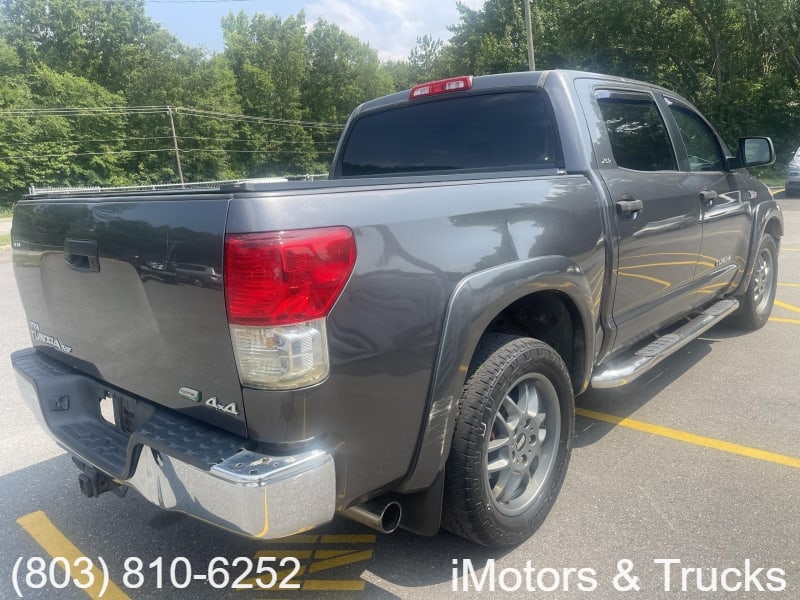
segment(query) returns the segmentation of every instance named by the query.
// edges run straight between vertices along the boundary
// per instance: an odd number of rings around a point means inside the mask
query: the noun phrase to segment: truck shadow
[[[700,364],[706,356],[710,354],[715,344],[723,341],[748,335],[749,333],[723,321],[699,337],[632,383],[620,388],[603,390],[591,388],[576,398],[576,409],[583,409],[607,414],[622,418],[629,417],[642,408],[685,374],[689,370]],[[576,448],[588,447],[618,426],[611,423],[601,422],[579,414],[576,418],[576,434],[572,444]]]
[[[443,530],[433,537],[422,537],[400,530],[387,537],[343,518],[293,539],[258,541],[239,537],[180,514],[159,510],[132,490],[123,500],[108,494],[88,501],[78,492],[77,474],[68,457],[64,455],[0,476],[0,524],[7,533],[5,544],[0,549],[0,569],[10,573],[15,558],[44,552],[15,520],[39,509],[87,556],[103,556],[109,562],[112,580],[122,586],[126,559],[139,555],[147,565],[160,556],[168,565],[178,557],[187,557],[196,571],[203,572],[215,557],[224,557],[229,563],[241,556],[257,561],[260,556],[280,558],[298,556],[303,570],[294,580],[302,586],[294,590],[269,590],[269,598],[403,598],[420,594],[442,597],[452,596],[468,561],[479,576],[489,561],[496,560],[499,568],[507,563],[520,567],[524,558],[538,557],[544,540],[557,541],[559,525],[546,522],[542,529],[518,549],[496,550],[481,547]],[[615,390],[591,390],[578,398],[577,407],[622,417],[633,415],[712,353],[715,344],[746,334],[723,322],[669,358],[634,384]],[[592,446],[617,426],[578,416],[574,446],[579,449]],[[243,594],[213,589],[203,582],[185,589],[170,589],[170,598],[200,599],[239,596],[250,599],[258,590]],[[147,581],[141,590],[124,590],[134,599],[156,593],[152,570],[145,570]]]

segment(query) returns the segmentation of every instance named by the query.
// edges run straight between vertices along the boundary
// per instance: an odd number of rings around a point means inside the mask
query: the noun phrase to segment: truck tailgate
[[[26,311],[33,344],[42,352],[120,390],[183,412],[241,435],[247,435],[238,376],[230,341],[222,281],[224,235],[229,196],[217,193],[174,194],[23,200],[16,207],[12,235],[15,275]]]

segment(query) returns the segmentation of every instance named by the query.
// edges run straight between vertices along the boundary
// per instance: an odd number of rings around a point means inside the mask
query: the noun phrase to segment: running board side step
[[[660,337],[638,350],[627,358],[598,368],[592,377],[591,384],[593,388],[603,389],[620,387],[630,383],[713,326],[738,308],[739,302],[734,299],[724,299],[712,305],[675,331]]]

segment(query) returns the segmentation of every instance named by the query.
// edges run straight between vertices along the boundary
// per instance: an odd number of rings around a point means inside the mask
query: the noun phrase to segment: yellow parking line
[[[769,317],[768,321],[773,322],[775,322],[791,324],[796,324],[800,325],[800,319],[793,319],[777,317]]]
[[[360,580],[318,580],[307,580],[303,582],[302,587],[303,591],[364,591],[367,582]]]
[[[800,248],[781,248],[781,252],[800,252]]]
[[[777,300],[775,300],[774,305],[796,313],[800,314],[800,307],[794,306],[794,305]]]
[[[576,408],[576,414],[593,419],[680,441],[752,458],[762,460],[800,469],[800,459],[727,442],[682,431],[652,424],[636,420],[580,408]]]
[[[793,287],[800,288],[800,284],[796,283],[778,283],[777,285],[780,287]]]
[[[64,557],[73,567],[79,559],[86,556],[83,552],[73,545],[67,537],[54,525],[43,511],[37,511],[18,518],[17,523],[53,558]],[[105,574],[96,566],[92,566],[91,573],[94,583],[84,590],[88,596],[94,600],[101,598],[100,594],[102,590]],[[106,600],[130,600],[128,596],[109,579],[107,587],[102,597]],[[83,574],[75,576],[80,581],[88,581]]]

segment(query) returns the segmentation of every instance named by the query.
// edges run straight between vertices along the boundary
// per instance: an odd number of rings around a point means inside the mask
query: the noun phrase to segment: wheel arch
[[[769,233],[775,240],[776,244],[780,249],[780,240],[784,232],[783,216],[780,207],[773,201],[759,203],[755,208],[750,243],[745,271],[737,289],[733,293],[734,297],[746,293],[752,275],[761,238],[764,233]]]
[[[596,314],[591,287],[581,268],[571,259],[561,256],[548,256],[529,259],[492,268],[472,275],[460,282],[451,296],[444,323],[428,398],[426,417],[419,439],[414,466],[398,490],[404,493],[418,491],[430,485],[443,468],[449,452],[458,401],[474,355],[483,336],[494,333],[511,333],[533,337],[549,333],[544,341],[569,356],[569,361],[561,354],[570,373],[574,392],[579,393],[588,386],[595,349],[595,332],[594,323]],[[554,320],[557,326],[549,330],[543,321]],[[547,309],[547,316],[542,318],[537,309]],[[572,345],[566,342],[569,337],[573,338]]]

